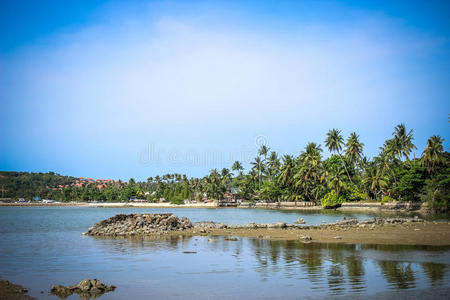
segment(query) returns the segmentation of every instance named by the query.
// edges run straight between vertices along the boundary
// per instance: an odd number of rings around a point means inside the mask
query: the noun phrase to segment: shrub
[[[384,196],[381,202],[383,204],[389,202],[395,201],[396,200],[389,196]]]
[[[351,201],[361,201],[366,199],[366,194],[362,192],[355,186],[354,186],[350,188],[348,192],[348,200]]]
[[[322,207],[335,207],[340,205],[345,202],[345,200],[344,196],[340,195],[337,194],[336,191],[333,190],[329,192],[321,199],[321,203]]]

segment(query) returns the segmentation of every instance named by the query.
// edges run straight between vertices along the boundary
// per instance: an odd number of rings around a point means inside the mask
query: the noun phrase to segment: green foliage
[[[331,190],[321,199],[321,203],[322,207],[335,207],[345,202],[345,200],[344,196],[340,195],[339,195],[335,192],[337,191]]]
[[[263,184],[260,191],[260,197],[267,200],[276,201],[280,199],[282,191],[281,190],[277,183],[273,181],[267,181],[263,183]]]
[[[448,211],[450,208],[450,168],[449,167],[445,168],[442,168],[442,172],[431,178],[427,179],[424,187],[423,192],[420,197],[422,201],[427,202],[429,206],[433,209],[443,211]]]
[[[384,196],[381,202],[381,204],[385,204],[386,203],[395,201],[395,199],[389,196]]]
[[[398,180],[393,184],[392,193],[394,196],[400,200],[407,201],[421,201],[419,196],[422,190],[425,183],[426,172],[425,168],[421,167],[416,163],[413,163],[409,165],[405,163],[401,164],[395,169]]]
[[[360,189],[355,186],[354,186],[350,188],[349,187],[347,199],[349,201],[361,201],[366,199],[366,194],[360,191]]]

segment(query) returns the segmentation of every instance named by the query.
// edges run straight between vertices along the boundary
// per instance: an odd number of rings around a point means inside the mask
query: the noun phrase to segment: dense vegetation
[[[235,161],[230,170],[225,168],[220,171],[213,169],[205,178],[189,178],[185,175],[177,174],[167,174],[163,176],[150,177],[146,182],[136,182],[132,178],[128,182],[116,181],[92,181],[59,175],[52,173],[32,173],[0,172],[0,186],[5,197],[30,199],[34,196],[66,201],[73,200],[90,200],[127,201],[131,198],[145,198],[151,201],[158,201],[162,198],[175,203],[180,203],[186,199],[204,200],[206,195],[208,199],[221,199],[233,188],[239,188],[239,193],[242,198],[248,200],[291,201],[310,201],[330,207],[338,205],[345,201],[375,200],[380,201],[398,200],[403,201],[420,201],[427,202],[435,209],[448,210],[450,190],[450,154],[443,149],[443,139],[439,136],[430,137],[421,157],[417,159],[411,159],[410,155],[416,148],[413,142],[413,130],[407,131],[404,124],[396,126],[391,139],[386,140],[378,155],[370,160],[363,155],[364,144],[360,142],[358,134],[352,133],[345,141],[340,130],[333,129],[328,132],[325,141],[325,146],[333,155],[323,160],[321,145],[313,142],[307,144],[299,156],[285,155],[281,157],[266,146],[261,146],[249,172],[244,175],[242,163]]]

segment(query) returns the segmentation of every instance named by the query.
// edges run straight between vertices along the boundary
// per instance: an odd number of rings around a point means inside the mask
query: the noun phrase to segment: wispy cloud
[[[380,126],[378,118],[382,116],[388,123],[413,120],[419,106],[421,114],[434,111],[443,104],[436,102],[426,106],[424,98],[435,86],[417,68],[433,68],[427,58],[448,46],[445,39],[410,30],[395,20],[376,14],[352,20],[351,25],[329,22],[293,22],[274,29],[255,20],[245,20],[238,26],[227,26],[226,15],[216,15],[220,19],[212,24],[191,16],[141,13],[137,16],[122,16],[119,23],[99,24],[49,38],[44,43],[26,48],[12,59],[2,63],[2,104],[5,108],[1,114],[3,121],[9,123],[20,117],[27,118],[27,122],[14,127],[8,126],[8,131],[20,130],[32,136],[70,134],[75,140],[94,135],[100,144],[109,138],[122,138],[132,145],[137,145],[143,137],[148,140],[170,140],[165,136],[180,131],[186,134],[195,131],[206,136],[213,130],[222,133],[238,128],[242,131],[254,132],[293,127],[325,128],[340,126],[347,128],[364,127],[368,130]],[[79,124],[103,133],[99,136],[81,128]],[[209,20],[214,18],[214,12],[203,11]],[[170,145],[178,145],[179,141],[170,141]],[[39,124],[30,129],[30,123]],[[199,143],[199,147],[205,146],[207,142]]]

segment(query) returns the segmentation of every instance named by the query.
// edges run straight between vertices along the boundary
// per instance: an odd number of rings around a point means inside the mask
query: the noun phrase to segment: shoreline
[[[197,208],[210,208],[208,209],[227,208],[258,209],[289,210],[308,211],[329,210],[317,205],[305,205],[304,202],[283,202],[279,205],[276,203],[257,203],[253,206],[247,205],[225,206],[221,206],[214,202],[208,203],[175,204],[167,203],[129,203],[117,202],[97,203],[75,202],[45,203],[10,203],[0,202],[0,207],[86,207],[109,208]],[[350,202],[344,204],[340,207],[331,210],[346,212],[392,212],[407,213],[434,214],[433,210],[429,210],[426,204],[409,203],[399,202],[387,203],[383,204],[379,202]]]

